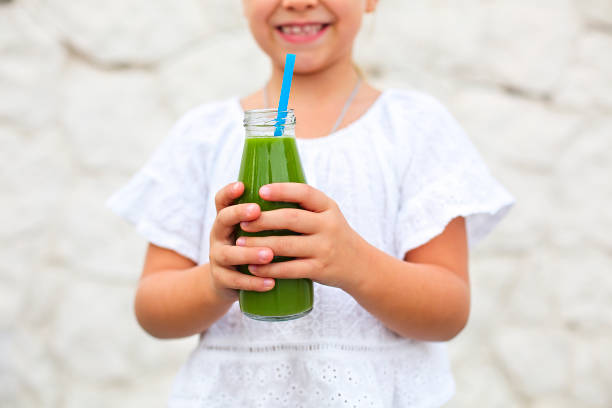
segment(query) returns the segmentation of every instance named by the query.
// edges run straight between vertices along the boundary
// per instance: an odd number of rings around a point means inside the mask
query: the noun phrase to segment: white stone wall
[[[234,94],[245,94],[263,85],[269,65],[248,34],[239,1],[167,0],[2,0],[0,8],[0,407],[162,407],[177,369],[197,340],[163,341],[150,338],[137,325],[130,308],[146,242],[102,205],[105,199],[142,164],[180,113],[194,104]],[[473,313],[468,327],[450,346],[459,391],[448,407],[612,407],[612,31],[612,2],[608,0],[450,0],[418,1],[382,0],[376,16],[366,19],[356,52],[357,60],[378,87],[411,87],[428,91],[443,101],[464,125],[495,174],[518,198],[518,204],[502,225],[472,256]]]

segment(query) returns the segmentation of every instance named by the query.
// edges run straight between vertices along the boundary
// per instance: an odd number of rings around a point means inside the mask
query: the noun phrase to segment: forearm
[[[351,286],[346,289],[356,300],[362,306],[400,336],[429,341],[446,341],[456,336],[463,328],[468,321],[470,298],[469,284],[451,271],[441,266],[426,264],[409,263],[395,258],[363,241],[361,247],[361,258],[355,265],[354,273],[356,278]]]
[[[213,290],[209,270],[209,263],[187,269],[179,270],[164,270],[146,276],[141,279],[138,288],[135,301],[135,312],[139,323],[143,329],[153,336],[160,338],[176,338],[190,336],[204,331],[225,314],[235,299],[220,298]]]

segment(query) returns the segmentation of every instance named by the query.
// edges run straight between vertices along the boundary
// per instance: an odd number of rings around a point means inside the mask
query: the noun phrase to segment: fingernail
[[[246,210],[247,216],[250,216],[254,214],[257,210],[258,206],[256,204],[252,204],[246,207],[248,208]]]
[[[266,261],[269,257],[269,252],[266,250],[260,250],[258,254],[259,259],[262,261]]]
[[[248,269],[251,273],[256,273],[258,269],[259,268],[255,265],[250,265],[249,264]]]
[[[244,237],[239,237],[236,241],[236,245],[239,246],[245,246],[246,242],[246,238]]]
[[[264,287],[269,288],[273,286],[274,286],[274,279],[272,279],[266,278],[268,279],[264,279]]]
[[[241,228],[245,229],[246,228],[250,225],[250,222],[241,222],[240,224]]]
[[[260,188],[259,193],[260,191],[260,196],[265,197],[269,196],[270,192],[270,188],[268,186],[264,186]]]
[[[233,184],[232,188],[233,192],[237,192],[238,191],[240,186],[240,182],[237,182]]]

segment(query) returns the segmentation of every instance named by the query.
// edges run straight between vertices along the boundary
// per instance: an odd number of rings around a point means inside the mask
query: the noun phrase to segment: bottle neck
[[[278,109],[257,109],[245,111],[243,125],[244,123],[246,138],[267,137],[273,137],[278,128],[284,137],[291,137],[295,138],[295,126],[296,120],[294,112],[292,109],[287,110],[284,121],[278,121]]]

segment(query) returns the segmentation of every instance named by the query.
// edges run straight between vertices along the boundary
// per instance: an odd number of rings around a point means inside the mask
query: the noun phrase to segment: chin
[[[308,55],[308,52],[294,52],[296,55],[296,60],[294,68],[294,73],[299,74],[308,74],[317,72],[327,67],[330,63],[326,62],[324,58]],[[286,53],[292,53],[292,51],[288,50],[282,56],[281,58],[284,64],[285,57]]]

